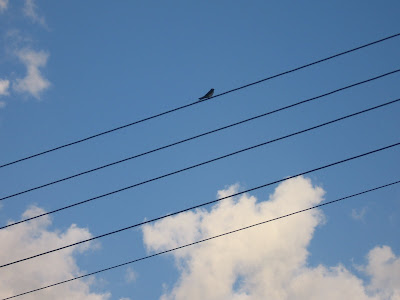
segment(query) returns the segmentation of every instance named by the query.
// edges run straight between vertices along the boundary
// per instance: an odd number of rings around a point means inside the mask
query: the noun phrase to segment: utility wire
[[[323,169],[355,159],[364,156],[396,146],[400,143],[398,143],[387,147],[381,148],[377,150],[371,151],[361,155],[356,156],[343,160],[320,167],[281,179],[271,182],[240,192],[211,201],[207,202],[194,206],[172,213],[149,220],[145,221],[116,230],[97,236],[84,240],[51,250],[18,260],[1,265],[0,264],[0,268],[1,268],[32,259],[41,256],[74,246],[87,242],[111,235],[149,223],[163,219],[172,216],[217,202],[227,198],[233,197],[239,195],[262,188],[296,177],[317,171]]]
[[[347,199],[361,195],[384,188],[400,183],[400,180],[366,190],[334,200],[297,211],[274,218],[270,219],[254,224],[211,237],[200,240],[187,244],[167,250],[150,255],[146,256],[123,263],[99,270],[83,275],[66,280],[42,287],[2,299],[2,300],[6,300],[15,298],[24,295],[42,290],[69,282],[89,276],[90,276],[117,268],[144,260],[163,254],[171,252],[194,245],[211,240],[225,236],[261,225],[275,221],[304,212],[324,206],[339,202]]]
[[[200,163],[194,165],[147,180],[110,192],[97,196],[66,206],[32,217],[13,223],[2,226],[0,230],[9,227],[35,219],[43,216],[48,215],[67,209],[105,197],[114,194],[154,181],[173,175],[213,162],[250,150],[281,140],[297,135],[322,127],[331,124],[335,123],[348,118],[389,105],[399,102],[400,98],[354,113],[347,115],[343,117],[326,122],[303,130],[299,131],[274,139],[255,145],[234,152]]]
[[[145,118],[108,130],[68,143],[59,146],[31,155],[0,165],[0,169],[1,168],[8,166],[39,156],[70,146],[83,142],[87,141],[100,136],[125,128],[162,116],[194,105],[199,104],[220,96],[240,90],[281,76],[297,71],[322,62],[353,52],[372,45],[377,44],[390,39],[400,36],[400,33],[392,35],[363,45],[352,49],[341,52],[323,59],[318,60],[299,67],[256,81],[242,86],[216,95],[207,99],[202,100],[171,109]]]
[[[371,78],[322,94],[321,95],[306,99],[293,104],[282,107],[259,115],[228,125],[203,133],[154,149],[132,156],[85,171],[60,179],[12,194],[5,196],[0,198],[0,202],[1,201],[43,188],[65,181],[87,174],[115,165],[134,159],[165,149],[211,134],[239,125],[255,120],[259,118],[267,116],[272,114],[278,112],[315,100],[319,99],[356,86],[382,78],[386,76],[391,75],[400,71],[399,69],[393,71]]]

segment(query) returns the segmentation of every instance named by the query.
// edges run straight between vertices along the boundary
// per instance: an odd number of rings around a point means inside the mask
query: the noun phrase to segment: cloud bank
[[[6,267],[0,269],[0,298],[4,298],[13,295],[57,282],[69,279],[84,274],[77,265],[75,260],[75,256],[93,248],[93,244],[85,244],[69,248],[41,257]],[[51,219],[47,216],[35,220],[2,230],[0,232],[1,249],[0,254],[0,263],[3,264],[68,244],[91,237],[90,232],[84,228],[80,228],[73,224],[64,232],[56,231],[52,231],[47,228],[51,225]],[[90,281],[81,280],[78,280],[24,296],[26,300],[40,299],[45,300],[63,299],[86,300],[105,300],[110,298],[110,294],[97,294],[90,291]],[[23,214],[23,218],[34,216],[44,212],[41,208],[32,207]]]
[[[392,300],[400,299],[400,258],[395,256],[390,248],[386,246],[373,248],[367,255],[367,264],[361,269],[371,280],[367,284],[340,264],[330,267],[320,265],[314,268],[307,265],[307,259],[310,254],[307,249],[318,225],[325,223],[322,211],[316,209],[197,245],[172,252],[180,275],[179,280],[161,296],[161,300],[206,299],[214,300],[302,299],[388,299]],[[258,202],[255,197],[246,195],[221,201],[209,211],[202,209],[178,215],[143,227],[144,244],[150,252],[158,252],[256,223],[321,203],[325,192],[319,187],[314,187],[309,179],[299,177],[280,184],[267,201]],[[217,193],[220,198],[238,192],[238,186],[234,185]]]

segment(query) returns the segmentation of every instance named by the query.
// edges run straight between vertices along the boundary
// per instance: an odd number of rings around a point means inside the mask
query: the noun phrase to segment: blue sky
[[[79,1],[0,0],[0,164],[14,160],[195,101],[213,87],[217,94],[399,32],[398,1],[272,2],[209,1],[195,2]],[[293,221],[286,219],[262,226],[251,234],[234,236],[229,240],[171,255],[165,255],[97,275],[93,278],[24,297],[28,299],[62,299],[74,290],[78,299],[195,299],[258,299],[266,296],[291,300],[291,294],[279,294],[280,287],[308,299],[319,298],[319,293],[335,295],[324,284],[334,277],[340,286],[350,286],[336,297],[358,299],[395,299],[400,293],[399,186],[395,186],[330,206]],[[243,190],[394,143],[399,142],[399,103],[319,129],[61,212],[31,224],[18,225],[1,232],[1,264],[5,263],[211,200],[228,191]],[[188,108],[81,144],[0,169],[1,197],[127,157],[400,68],[400,37]],[[399,149],[388,150],[300,178],[292,184],[280,185],[281,194],[275,192],[277,185],[256,191],[227,203],[197,211],[160,223],[110,236],[74,250],[64,251],[1,269],[0,295],[7,296],[147,255],[184,241],[255,223],[259,219],[273,217],[272,212],[292,211],[398,180]],[[400,73],[362,85],[258,120],[59,184],[2,201],[0,208],[1,225],[57,208],[111,191],[309,127],[398,98],[400,94]],[[269,281],[268,264],[281,271],[279,263],[292,260],[300,264],[278,282]],[[211,288],[207,280],[225,268],[231,270],[228,277],[216,277],[222,286]],[[298,282],[321,282],[321,290],[298,290]],[[216,256],[226,252],[227,261],[222,266]],[[265,264],[265,269],[258,274],[253,266]],[[207,265],[212,269],[196,269],[196,264]],[[260,259],[250,262],[243,258],[250,256]],[[241,246],[263,241],[248,249]],[[254,206],[243,208],[239,205],[249,202]]]

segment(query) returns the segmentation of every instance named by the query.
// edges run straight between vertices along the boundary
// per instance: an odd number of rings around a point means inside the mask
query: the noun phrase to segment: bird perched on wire
[[[209,90],[203,97],[199,98],[199,100],[202,100],[207,99],[212,97],[214,92],[214,88],[213,88]]]

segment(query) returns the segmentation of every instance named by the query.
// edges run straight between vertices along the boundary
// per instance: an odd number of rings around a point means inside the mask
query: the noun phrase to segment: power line
[[[355,156],[333,163],[306,171],[287,177],[255,187],[250,189],[227,196],[214,200],[197,205],[172,213],[149,220],[145,221],[126,227],[94,237],[74,243],[61,247],[28,257],[4,264],[0,265],[0,269],[1,268],[25,261],[41,256],[65,249],[73,246],[104,237],[111,235],[149,223],[163,219],[172,216],[201,207],[232,197],[245,193],[269,186],[293,178],[311,173],[320,170],[352,160],[365,156],[388,149],[392,147],[400,145],[400,142],[395,144],[375,150],[359,155]]]
[[[50,186],[59,183],[90,173],[115,165],[134,159],[165,149],[202,137],[211,134],[239,125],[255,120],[259,118],[267,116],[272,114],[278,112],[325,97],[350,88],[366,83],[382,78],[386,76],[391,75],[400,71],[399,69],[393,71],[371,78],[325,93],[320,95],[297,102],[293,104],[282,107],[256,116],[231,124],[188,138],[154,149],[132,156],[85,171],[60,179],[28,189],[12,194],[5,196],[0,198],[0,202],[1,201],[21,195],[30,192]]]
[[[178,170],[156,177],[110,192],[97,196],[66,206],[32,217],[13,223],[0,227],[0,230],[9,227],[35,219],[43,216],[48,215],[67,209],[102,198],[111,195],[130,189],[134,188],[141,185],[164,178],[173,175],[207,164],[244,152],[250,150],[281,140],[300,134],[331,124],[335,123],[348,118],[370,111],[389,105],[399,102],[400,98],[354,113],[321,124],[274,139],[255,145],[234,152],[203,162]]]
[[[400,179],[399,181],[392,182],[387,184],[366,190],[334,200],[304,209],[264,221],[244,227],[221,234],[200,240],[187,244],[167,250],[143,257],[136,259],[123,263],[106,268],[73,278],[49,285],[25,292],[12,296],[1,299],[6,300],[15,298],[24,295],[35,292],[66,283],[89,276],[121,267],[130,264],[151,258],[157,256],[171,252],[194,245],[211,240],[232,234],[241,231],[249,229],[257,226],[275,221],[304,212],[324,206],[339,202],[350,198],[364,194],[384,188],[400,183]]]
[[[147,121],[197,104],[205,102],[211,99],[219,97],[257,84],[294,72],[308,67],[346,54],[353,52],[372,45],[377,44],[382,42],[399,36],[399,33],[392,35],[363,45],[352,49],[341,52],[323,59],[318,60],[299,67],[256,81],[242,86],[216,95],[207,99],[201,100],[203,101],[198,101],[178,107],[139,120],[108,130],[89,136],[85,138],[79,139],[72,142],[61,145],[35,154],[0,165],[0,169],[1,168],[8,166],[39,156],[64,148],[96,138],[103,135]]]

